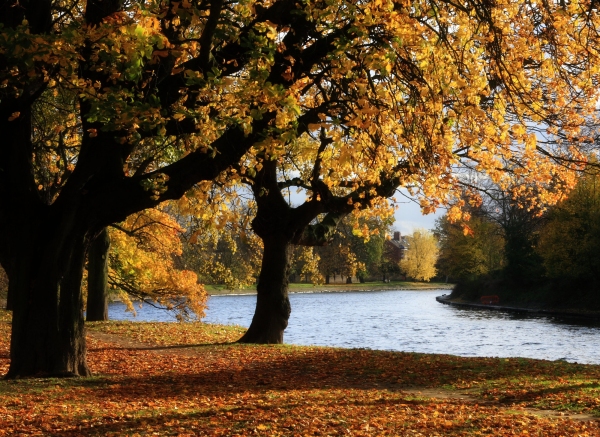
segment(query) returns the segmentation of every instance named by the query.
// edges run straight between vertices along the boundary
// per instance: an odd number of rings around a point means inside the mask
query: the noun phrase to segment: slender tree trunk
[[[88,291],[86,311],[86,321],[108,321],[108,254],[110,246],[110,238],[107,228],[104,228],[91,244],[88,255]]]
[[[6,310],[11,311],[12,311],[13,307],[13,302],[12,304],[13,299],[12,294],[10,288],[8,288],[7,293],[6,306]]]
[[[326,284],[330,284],[330,276],[328,273],[325,277],[325,282]]]
[[[255,312],[249,329],[238,342],[245,343],[278,344],[283,343],[283,334],[288,322],[291,312],[291,308],[288,296],[288,275],[290,264],[291,245],[287,238],[277,235],[263,239],[264,245],[263,259],[257,289],[257,302]]]

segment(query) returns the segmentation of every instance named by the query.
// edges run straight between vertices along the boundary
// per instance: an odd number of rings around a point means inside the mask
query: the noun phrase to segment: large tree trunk
[[[90,245],[88,256],[88,292],[86,310],[86,321],[108,321],[108,254],[110,246],[110,237],[106,226]]]
[[[7,379],[33,376],[87,376],[91,374],[86,362],[86,354],[81,287],[84,261],[88,242],[86,234],[81,229],[74,213],[67,217],[60,217],[61,225],[45,217],[31,234],[13,247],[12,262],[7,270],[10,291],[13,298],[13,317],[10,355],[11,361]]]
[[[278,344],[283,343],[283,334],[288,322],[291,310],[288,294],[288,276],[290,265],[291,244],[284,236],[275,235],[268,238],[263,239],[264,249],[262,264],[257,289],[257,300],[255,312],[249,329],[238,342],[245,343]]]

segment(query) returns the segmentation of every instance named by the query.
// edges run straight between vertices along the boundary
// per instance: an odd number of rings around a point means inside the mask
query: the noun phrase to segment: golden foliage
[[[298,274],[307,278],[313,284],[322,284],[324,280],[323,276],[319,270],[319,265],[321,258],[316,252],[314,247],[296,246],[293,253],[291,264],[299,268]]]
[[[424,229],[419,229],[414,231],[412,235],[406,237],[408,244],[408,248],[403,259],[399,263],[401,270],[409,277],[419,281],[428,281],[437,274],[435,266],[439,251],[437,240],[431,232]]]
[[[449,217],[445,216],[438,220],[436,230],[439,240],[440,251],[437,265],[440,274],[449,276],[452,281],[471,279],[500,269],[504,264],[504,239],[503,232],[499,225],[479,215],[474,215],[468,222],[471,233],[465,234],[461,223],[451,223]]]
[[[176,221],[166,212],[156,209],[149,209],[128,217],[125,222],[110,228],[111,247],[109,257],[109,284],[133,312],[132,299],[151,300],[171,310],[175,310],[178,318],[185,319],[191,316],[203,317],[207,295],[194,272],[187,270],[180,270],[175,267],[175,258],[182,254],[181,235],[184,231]]]
[[[74,2],[69,14],[56,21],[54,32],[43,34],[30,33],[26,24],[2,33],[0,51],[9,65],[0,75],[4,95],[20,96],[31,82],[43,76],[49,96],[74,95],[91,106],[85,120],[79,120],[77,104],[64,105],[59,112],[64,121],[51,136],[41,131],[35,143],[49,143],[40,149],[38,180],[42,191],[51,191],[51,187],[69,176],[83,134],[95,139],[103,132],[118,132],[118,141],[130,148],[124,170],[129,177],[139,170],[155,171],[194,152],[215,154],[215,143],[227,129],[241,128],[249,135],[256,121],[270,116],[264,136],[251,147],[243,164],[229,174],[228,182],[235,183],[261,169],[261,159],[292,159],[304,179],[307,163],[319,158],[322,182],[331,190],[354,189],[376,187],[389,177],[421,197],[422,210],[428,212],[458,196],[461,181],[455,167],[465,165],[487,175],[503,188],[509,188],[507,162],[519,162],[510,171],[543,187],[529,201],[556,202],[556,192],[574,186],[574,173],[586,160],[575,147],[585,120],[595,111],[599,68],[597,32],[600,22],[597,12],[586,0],[538,4],[513,0],[482,4],[421,0],[416,2],[360,1],[290,3],[279,1],[237,2],[221,12],[206,66],[201,62],[207,49],[199,42],[215,17],[194,3],[133,2],[94,26],[80,26],[83,2]],[[178,81],[176,98],[167,104],[156,80],[157,74]],[[143,182],[156,201],[166,192],[169,182],[153,176]],[[294,10],[279,21],[266,19],[263,11],[280,6]],[[79,66],[84,46],[87,66],[98,75],[82,75]],[[294,36],[301,24],[311,28],[304,41],[295,41]],[[170,126],[191,122],[195,128],[174,134]],[[373,191],[369,200],[355,202],[357,209],[377,204]],[[332,140],[331,145],[319,150],[320,135]],[[237,58],[228,58],[227,50],[241,50]],[[83,131],[72,127],[84,121],[90,126]],[[460,211],[453,210],[451,216],[460,219]]]

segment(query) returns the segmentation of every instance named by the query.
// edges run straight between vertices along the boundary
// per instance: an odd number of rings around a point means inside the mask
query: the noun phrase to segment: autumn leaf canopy
[[[0,42],[2,62],[0,95],[6,111],[0,115],[13,126],[34,121],[30,185],[46,203],[55,203],[81,189],[93,191],[100,223],[107,224],[167,199],[177,198],[201,180],[212,180],[233,164],[225,182],[234,184],[254,175],[268,159],[287,165],[317,199],[332,191],[357,207],[370,206],[403,185],[420,195],[425,212],[448,200],[460,185],[460,166],[484,172],[501,185],[515,174],[551,189],[573,186],[572,171],[585,161],[574,146],[582,139],[578,128],[594,113],[597,97],[597,12],[589,1],[542,3],[515,1],[474,2],[418,1],[181,1],[97,2],[44,2],[40,10],[51,7],[50,23],[42,12],[28,8],[19,22],[19,4],[3,9],[15,15],[4,20]],[[16,182],[0,178],[0,193]],[[536,195],[550,197],[550,191],[536,190]]]

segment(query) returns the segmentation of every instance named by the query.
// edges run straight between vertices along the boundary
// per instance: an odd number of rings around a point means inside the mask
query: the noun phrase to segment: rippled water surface
[[[448,290],[416,291],[384,291],[371,292],[321,293],[291,294],[292,313],[285,335],[285,343],[436,353],[445,353],[464,356],[526,357],[600,364],[600,323],[582,323],[574,319],[566,320],[550,317],[542,317],[482,310],[461,309],[437,303],[434,299]],[[254,295],[211,296],[208,303],[209,307],[204,321],[212,323],[250,325],[256,300]],[[164,311],[145,305],[134,320],[173,321],[173,317]],[[110,308],[110,319],[131,319],[131,314],[124,312],[123,304],[113,303]]]

